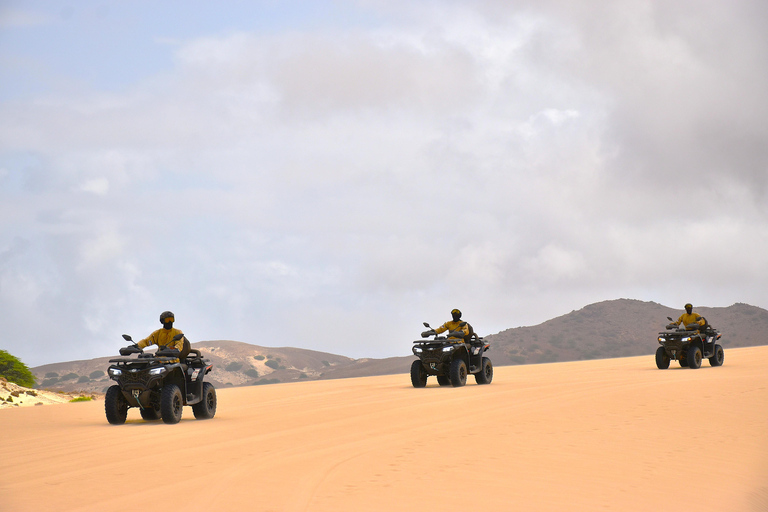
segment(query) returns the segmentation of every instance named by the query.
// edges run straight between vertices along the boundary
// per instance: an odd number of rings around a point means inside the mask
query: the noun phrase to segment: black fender
[[[186,398],[187,392],[187,384],[185,376],[182,368],[180,364],[176,364],[169,368],[169,373],[165,377],[163,381],[163,387],[164,387],[170,384],[176,384],[181,391],[183,398]],[[186,405],[186,399],[184,405]]]
[[[204,377],[212,370],[212,365],[208,364],[203,368],[189,368],[185,377],[186,384],[185,397],[185,401],[186,405],[193,405],[199,403],[203,398],[203,391]]]
[[[452,354],[452,360],[461,359],[465,362],[468,372],[470,367],[470,355],[466,344],[461,344],[461,346],[455,350]]]

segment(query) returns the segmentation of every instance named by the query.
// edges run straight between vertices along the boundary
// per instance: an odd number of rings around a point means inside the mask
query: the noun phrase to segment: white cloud
[[[596,300],[632,297],[675,305],[688,299],[711,306],[738,300],[768,305],[759,255],[768,249],[764,146],[766,88],[744,84],[765,84],[765,61],[754,47],[764,37],[738,6],[690,17],[696,26],[722,30],[716,19],[742,20],[747,28],[723,42],[737,59],[725,63],[732,76],[718,71],[724,54],[678,12],[630,0],[588,8],[568,2],[481,3],[474,7],[445,2],[380,6],[382,23],[375,28],[200,33],[198,38],[174,38],[175,66],[116,92],[84,91],[0,103],[0,162],[3,202],[2,242],[22,233],[29,244],[0,254],[0,301],[10,305],[17,287],[25,298],[0,325],[16,341],[26,329],[16,320],[48,307],[71,339],[87,339],[88,356],[105,355],[125,332],[146,335],[161,310],[174,309],[181,326],[194,340],[228,338],[269,345],[295,345],[364,358],[407,354],[408,342],[423,320],[440,322],[454,306],[463,308],[481,333],[544,320]],[[689,281],[689,273],[705,274],[717,290]],[[38,350],[24,354],[34,364],[51,361]],[[735,249],[747,239],[751,250]]]
[[[84,182],[80,185],[79,190],[92,193],[98,195],[105,195],[109,190],[109,180],[105,178],[94,178],[96,179],[91,179]]]

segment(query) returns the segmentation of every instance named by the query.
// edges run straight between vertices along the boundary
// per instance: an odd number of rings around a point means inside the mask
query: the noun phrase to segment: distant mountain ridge
[[[658,346],[657,335],[668,324],[667,316],[677,320],[684,309],[673,309],[654,302],[646,302],[630,299],[618,299],[593,304],[535,326],[513,328],[485,337],[492,345],[491,357],[495,365],[543,363],[547,362],[625,357],[647,354],[652,355]],[[768,344],[768,311],[748,304],[738,303],[724,308],[695,307],[694,312],[704,316],[711,325],[722,333],[721,343],[725,349]]]
[[[651,302],[628,299],[617,299],[593,304],[534,326],[513,328],[483,337],[492,345],[488,355],[496,366],[649,355],[649,364],[653,364],[653,354],[658,346],[657,335],[667,323],[667,316],[677,319],[682,311]],[[220,387],[267,384],[308,380],[345,378],[404,373],[408,372],[413,355],[380,359],[355,359],[323,352],[289,347],[264,347],[236,341],[217,340],[192,343],[215,367],[206,379]],[[696,307],[694,311],[707,318],[710,324],[724,333],[721,342],[726,351],[731,348],[768,344],[768,311],[748,304],[739,303],[723,308]],[[43,365],[31,369],[41,388],[65,391],[102,392],[113,383],[106,376],[106,370],[112,357],[108,357]],[[403,340],[403,353],[409,353],[411,340]],[[472,325],[482,335],[482,326]]]

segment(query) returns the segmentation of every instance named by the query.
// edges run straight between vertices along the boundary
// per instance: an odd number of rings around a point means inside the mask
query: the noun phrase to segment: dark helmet
[[[452,317],[454,321],[458,321],[461,317],[462,314],[460,310],[456,309],[453,309],[451,312]]]
[[[175,321],[175,317],[173,313],[170,311],[164,311],[160,316],[160,323],[163,324],[168,323],[168,322],[172,323]]]
[[[686,305],[685,303],[685,308],[686,312],[690,314],[692,310],[693,307],[692,304],[688,303]]]

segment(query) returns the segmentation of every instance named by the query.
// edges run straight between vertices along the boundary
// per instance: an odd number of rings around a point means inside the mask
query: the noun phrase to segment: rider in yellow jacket
[[[698,314],[692,312],[693,305],[689,303],[685,305],[685,313],[681,315],[677,322],[672,323],[675,325],[680,325],[681,323],[687,328],[691,330],[696,330],[705,325],[705,319]]]
[[[452,320],[445,323],[436,329],[434,333],[439,334],[446,331],[464,333],[462,338],[449,337],[449,340],[457,342],[461,341],[462,343],[470,334],[468,324],[460,320],[462,312],[457,309],[451,310]]]
[[[146,338],[138,342],[138,347],[142,349],[150,345],[158,345],[158,349],[167,348],[182,350],[183,346],[183,338],[175,341],[172,339],[178,334],[182,334],[181,330],[172,327],[175,320],[173,312],[165,311],[160,316],[160,321],[163,326],[163,328],[157,330],[152,333]]]

